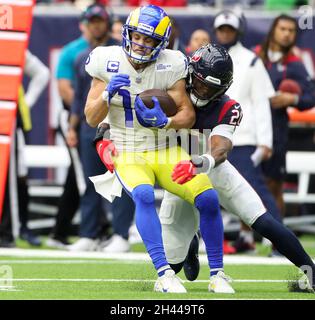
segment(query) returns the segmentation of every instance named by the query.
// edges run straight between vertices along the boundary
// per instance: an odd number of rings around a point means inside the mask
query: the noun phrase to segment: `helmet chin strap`
[[[132,56],[130,57],[133,63],[138,64],[148,63],[150,58],[150,54],[149,56],[143,56],[139,54],[138,54],[131,50],[132,54]],[[136,58],[133,58],[134,57]],[[137,58],[139,59],[136,59]]]
[[[190,98],[193,104],[198,107],[203,107],[207,105],[210,101],[211,100],[202,100],[198,98],[191,92],[190,94]]]

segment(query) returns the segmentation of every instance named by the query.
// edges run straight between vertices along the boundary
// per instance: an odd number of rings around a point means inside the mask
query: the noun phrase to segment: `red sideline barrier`
[[[297,109],[291,108],[289,110],[288,109],[290,122],[301,123],[311,123],[315,124],[315,107],[313,107],[313,108],[306,111],[298,111]]]
[[[31,28],[32,18],[32,12],[34,4],[34,0],[0,0],[1,17],[0,22],[0,165],[0,222],[2,214],[6,182],[8,174],[10,151],[10,143],[14,137],[13,129],[16,119],[16,110],[18,95],[18,90],[22,80],[22,72],[24,65],[25,55],[25,51],[27,47]]]
[[[2,212],[2,210],[4,199],[4,192],[6,184],[6,181],[8,173],[8,168],[10,152],[10,137],[6,136],[0,136],[0,161],[1,165],[0,176],[0,190],[2,190],[2,192],[0,192],[0,206]]]

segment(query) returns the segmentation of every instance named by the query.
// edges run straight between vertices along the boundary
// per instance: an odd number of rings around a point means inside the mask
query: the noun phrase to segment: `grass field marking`
[[[12,292],[21,291],[25,291],[23,290],[18,289],[14,286],[0,286],[0,292]]]
[[[134,263],[130,261],[145,262],[149,262],[150,258],[147,253],[131,252],[122,254],[118,253],[86,252],[73,252],[58,250],[48,250],[28,249],[6,248],[0,248],[0,257],[31,258],[61,258],[64,260],[77,259],[91,259],[103,261],[109,260],[124,261]],[[224,256],[224,265],[242,265],[246,264],[257,265],[292,265],[292,263],[287,259],[283,257],[273,257],[275,258],[257,256],[235,255]],[[202,264],[207,264],[207,258],[205,254],[200,254],[199,259]],[[0,258],[0,265],[2,263]]]
[[[45,278],[26,278],[22,279],[12,279],[12,281],[19,282],[154,282],[157,280],[147,279],[91,279],[71,279]],[[233,282],[238,283],[284,283],[293,281],[295,280],[285,280],[263,279],[235,279],[231,281]],[[192,282],[187,280],[181,280],[185,283],[207,283],[210,281],[208,280],[196,280]]]
[[[108,260],[125,261],[132,263],[131,261],[144,262],[149,262],[151,257],[146,253],[134,253],[114,254],[98,252],[74,252],[54,250],[18,249],[12,249],[0,248],[0,257],[29,258],[41,258],[43,259],[60,258],[64,260],[76,259],[77,258],[81,260],[88,259],[104,261]],[[292,263],[285,258],[273,258],[256,256],[236,255],[231,256],[224,256],[224,264],[229,265],[229,264],[238,265],[250,264],[255,265],[291,265]],[[205,254],[200,254],[199,259],[202,264],[207,264],[207,258]],[[0,264],[2,263],[0,259]]]
[[[131,260],[86,260],[77,260],[73,259],[61,260],[32,260],[28,259],[24,260],[23,259],[13,260],[1,260],[0,258],[0,265],[3,264],[34,264],[32,265],[41,264],[101,264],[99,265],[106,264],[115,264],[119,263],[124,264],[136,264],[147,263],[147,261],[141,260],[143,261]]]

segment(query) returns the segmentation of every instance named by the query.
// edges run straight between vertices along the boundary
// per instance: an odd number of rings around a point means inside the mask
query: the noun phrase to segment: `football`
[[[154,104],[151,97],[155,96],[158,100],[162,109],[168,117],[174,116],[177,112],[177,107],[175,102],[173,99],[166,91],[157,89],[151,89],[141,92],[139,96],[145,105],[149,108],[153,108]]]
[[[282,80],[279,86],[278,90],[284,92],[296,94],[301,95],[302,91],[300,86],[295,80],[289,79],[285,79],[283,80]]]

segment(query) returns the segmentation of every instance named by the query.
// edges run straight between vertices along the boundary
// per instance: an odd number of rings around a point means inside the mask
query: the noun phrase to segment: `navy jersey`
[[[224,95],[214,101],[210,102],[205,106],[199,108],[195,107],[196,117],[196,121],[192,129],[198,129],[201,131],[209,129],[212,130],[219,125],[230,125],[235,129],[239,125],[242,118],[242,110],[240,105],[236,101],[232,99],[227,95]]]
[[[235,100],[231,99],[226,94],[217,99],[209,103],[203,107],[195,107],[196,116],[196,120],[191,132],[188,150],[190,154],[201,154],[206,152],[208,148],[208,140],[211,133],[214,129],[216,134],[223,136],[231,140],[236,127],[239,125],[242,118],[242,110],[240,105]]]

